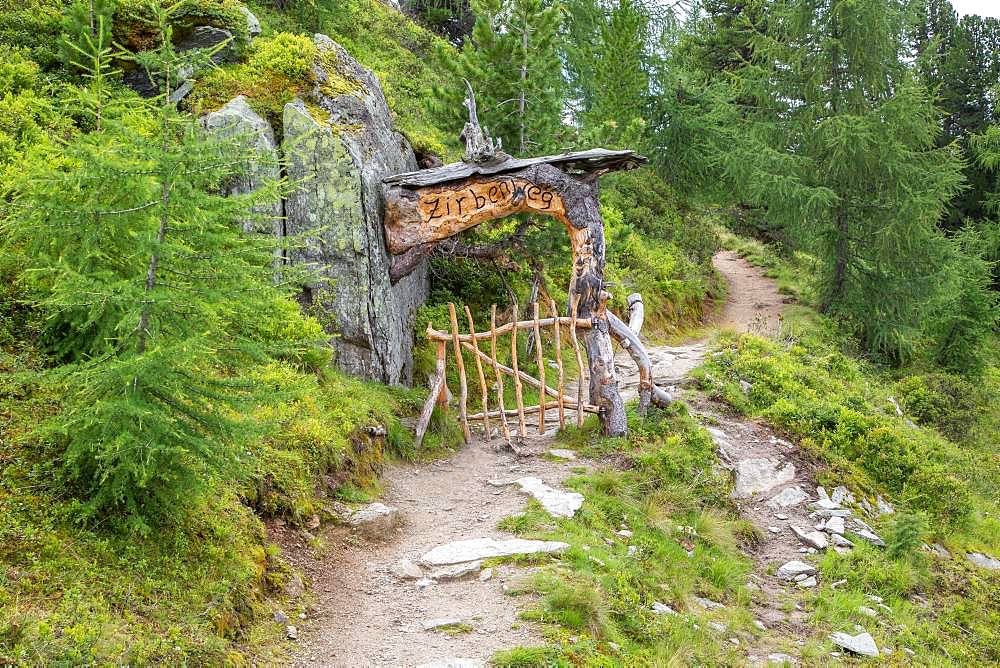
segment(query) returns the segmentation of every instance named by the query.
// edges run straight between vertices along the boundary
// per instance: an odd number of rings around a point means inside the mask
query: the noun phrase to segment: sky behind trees
[[[952,0],[952,4],[957,12],[961,15],[972,14],[977,14],[983,16],[997,17],[1000,18],[1000,0]]]

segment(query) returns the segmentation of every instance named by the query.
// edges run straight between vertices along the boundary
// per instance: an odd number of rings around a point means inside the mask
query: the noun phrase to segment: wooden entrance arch
[[[472,91],[466,102],[471,117],[462,135],[467,145],[465,161],[440,167],[392,176],[384,180],[386,204],[385,223],[388,249],[394,257],[393,281],[408,273],[435,244],[482,223],[520,213],[529,213],[550,216],[562,222],[570,237],[574,265],[569,293],[578,297],[578,317],[592,320],[592,327],[586,330],[585,343],[590,372],[590,403],[597,406],[605,435],[621,436],[627,433],[626,417],[616,375],[606,302],[612,296],[605,288],[605,237],[599,206],[597,179],[609,171],[636,168],[647,160],[631,151],[593,150],[526,159],[514,159],[495,148],[478,123]]]

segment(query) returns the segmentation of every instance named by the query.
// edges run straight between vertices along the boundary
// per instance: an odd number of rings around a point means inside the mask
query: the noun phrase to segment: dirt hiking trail
[[[591,466],[583,460],[556,461],[543,455],[554,445],[553,432],[529,438],[520,456],[480,436],[448,458],[427,463],[390,465],[386,470],[381,502],[392,510],[375,522],[357,528],[334,526],[318,529],[323,549],[310,548],[310,534],[280,524],[269,527],[273,539],[282,544],[288,558],[309,580],[315,599],[304,619],[292,619],[297,640],[294,666],[464,668],[484,667],[496,650],[545,642],[530,622],[519,621],[518,614],[533,603],[531,596],[504,596],[523,570],[511,564],[481,572],[478,564],[436,569],[421,564],[422,557],[433,548],[455,541],[512,538],[495,528],[500,520],[522,509],[528,497],[515,486],[496,486],[495,480],[531,476],[558,490],[574,468]],[[801,557],[802,544],[788,528],[775,526],[774,512],[755,503],[741,509],[767,537],[754,555],[757,574],[747,586],[763,591],[757,619],[768,631],[747,645],[747,664],[767,663],[766,654],[795,633],[802,620],[794,605],[783,602],[788,585],[766,573],[767,565]],[[762,425],[726,417],[720,407],[696,397],[691,408],[714,436],[722,463],[735,471],[745,460],[772,460],[784,474],[782,484],[768,489],[768,496],[791,487],[812,488],[810,472],[796,457],[795,448]],[[762,273],[732,252],[719,252],[712,261],[729,285],[727,300],[711,321],[712,326],[766,333],[776,331],[786,299]],[[654,382],[667,386],[681,382],[705,358],[707,339],[678,346],[650,346]],[[617,360],[624,395],[633,395],[638,381],[637,370],[624,353]],[[803,506],[785,509],[781,516],[806,527],[812,525]]]

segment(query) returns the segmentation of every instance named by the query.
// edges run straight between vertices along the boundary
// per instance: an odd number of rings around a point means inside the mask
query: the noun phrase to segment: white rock
[[[660,602],[654,602],[652,606],[652,610],[655,614],[664,615],[677,615],[679,614],[668,605],[664,604]]]
[[[421,560],[425,565],[436,566],[455,564],[483,559],[523,554],[558,553],[568,548],[569,544],[564,542],[515,539],[498,540],[491,538],[479,538],[452,542],[437,546],[422,556]]]
[[[767,530],[773,534],[780,534],[781,532],[781,527],[769,526]]]
[[[951,554],[944,546],[939,543],[934,543],[929,545],[925,544],[923,545],[923,549],[931,553],[939,558],[947,559],[951,559]]]
[[[577,456],[575,452],[571,450],[567,449],[556,448],[548,450],[548,454],[559,459],[570,460],[576,460]]]
[[[423,577],[423,572],[419,565],[408,559],[401,559],[392,565],[389,570],[400,579],[411,579],[415,580]]]
[[[784,653],[770,653],[767,658],[769,662],[781,665],[786,664],[796,665],[797,661],[794,656]]]
[[[823,486],[817,486],[816,490],[818,498],[822,500],[824,499],[829,500],[829,496],[826,490]]]
[[[738,462],[736,469],[736,481],[732,494],[732,498],[748,498],[757,493],[763,493],[794,480],[795,468],[791,462],[781,466],[779,461],[765,458],[750,458]]]
[[[874,609],[864,606],[859,606],[858,612],[869,617],[876,618],[878,617],[878,613]]]
[[[297,628],[293,625],[287,625],[286,628],[286,637],[291,640],[297,640]]]
[[[867,600],[871,601],[877,604],[884,603],[884,599],[877,595],[870,594],[866,596]]]
[[[487,568],[480,572],[479,579],[480,582],[484,582],[488,581],[493,577],[494,571],[492,568]]]
[[[815,567],[807,563],[798,560],[794,560],[786,563],[779,567],[776,573],[777,577],[786,580],[791,580],[796,576],[802,574],[810,575],[816,572]]]
[[[443,627],[459,625],[463,623],[462,619],[458,618],[433,618],[431,619],[427,619],[421,622],[422,629],[426,631],[437,629]]]
[[[425,577],[420,579],[415,582],[415,586],[419,589],[424,589],[433,585],[436,584],[434,580]]]
[[[372,538],[383,538],[402,523],[402,515],[397,508],[387,506],[381,503],[372,503],[353,512],[347,520],[350,525]]]
[[[786,514],[782,513],[775,513],[774,517],[779,520],[788,520],[789,518],[790,517]]]
[[[545,484],[541,479],[533,477],[522,477],[513,482],[519,486],[521,491],[535,498],[551,516],[571,518],[582,505],[584,500],[583,495],[576,492],[567,492],[555,489]]]
[[[458,580],[473,574],[479,573],[482,565],[482,560],[478,560],[470,562],[452,565],[437,569],[431,572],[428,577],[435,580],[440,581]]]
[[[860,528],[852,531],[854,534],[870,543],[880,547],[885,547],[885,542],[876,534],[874,532],[867,529]],[[997,568],[1000,568],[999,564]]]
[[[726,607],[725,605],[710,599],[695,596],[693,599],[698,605],[705,609],[711,610],[718,609],[723,609]]]
[[[449,658],[421,664],[415,668],[487,668],[488,664],[483,660],[467,658]]]
[[[616,535],[623,538],[630,538],[633,536],[633,532],[626,529],[622,529],[618,531],[617,530]]]
[[[795,525],[790,525],[791,529],[803,544],[818,550],[826,549],[829,543],[827,536],[819,531],[806,531]]]
[[[796,585],[801,588],[811,588],[816,586],[817,580],[815,576],[811,576],[803,580],[796,582]]]
[[[728,629],[727,625],[723,623],[715,621],[709,621],[707,624],[708,627],[720,633],[725,633]]]
[[[810,503],[808,507],[812,510],[835,510],[840,509],[840,504],[835,502],[831,499],[827,498],[821,498],[814,502]]]
[[[753,386],[752,384],[740,378],[739,384],[743,393],[748,395],[751,391]]]
[[[851,548],[854,546],[852,542],[841,535],[835,533],[830,535],[830,543],[836,547],[842,547]]]
[[[855,498],[851,492],[844,486],[839,486],[835,488],[830,497],[832,501],[841,505],[845,503],[855,503]]]
[[[841,632],[835,632],[829,636],[832,642],[836,645],[855,654],[871,657],[879,657],[879,650],[874,639],[870,633],[864,632],[854,636]]]
[[[241,4],[238,7],[239,11],[243,14],[246,20],[248,36],[252,38],[261,35],[261,25],[257,17],[247,8]]]
[[[757,619],[753,622],[755,627],[759,629],[761,631],[765,631],[768,629],[767,628],[763,621]]]
[[[827,533],[834,534],[843,535],[845,528],[845,522],[843,517],[830,517],[825,524],[824,529]]]
[[[793,486],[785,489],[773,497],[767,502],[767,506],[773,509],[780,508],[787,508],[799,505],[809,498],[807,494],[797,486]]]
[[[851,517],[853,513],[850,509],[825,509],[821,508],[814,511],[811,516],[827,518],[834,517],[842,517],[844,518]]]
[[[967,559],[977,566],[991,570],[1000,570],[1000,560],[989,555],[977,552],[972,552],[967,554]]]
[[[876,498],[876,504],[880,515],[890,514],[894,514],[894,507],[889,502],[879,495]]]

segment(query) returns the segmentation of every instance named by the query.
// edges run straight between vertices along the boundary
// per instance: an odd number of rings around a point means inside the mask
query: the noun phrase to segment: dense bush
[[[971,383],[959,376],[941,373],[907,376],[897,384],[901,401],[907,414],[922,425],[933,427],[946,436],[955,440],[961,440],[975,421],[978,408],[978,392]]]

